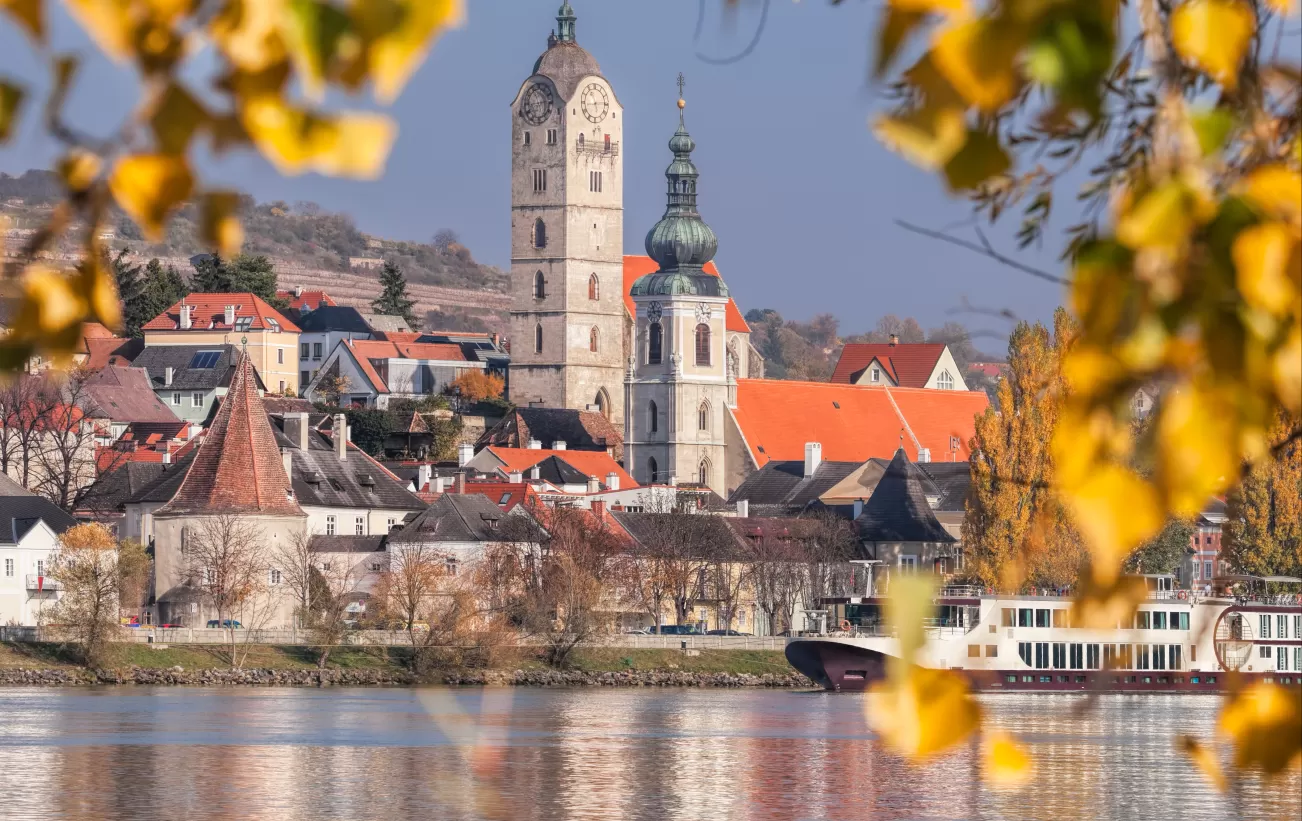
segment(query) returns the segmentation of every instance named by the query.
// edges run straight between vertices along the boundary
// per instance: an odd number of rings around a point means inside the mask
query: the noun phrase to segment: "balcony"
[[[26,574],[26,589],[32,591],[52,591],[63,590],[61,583],[49,576],[42,576],[34,574]]]
[[[614,156],[619,154],[619,141],[594,141],[578,140],[576,143],[576,150],[580,153]]]

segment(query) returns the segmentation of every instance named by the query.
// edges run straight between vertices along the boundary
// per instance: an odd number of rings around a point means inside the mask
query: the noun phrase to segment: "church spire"
[[[557,19],[557,32],[556,37],[559,42],[575,42],[575,30],[576,16],[568,0],[564,0],[558,12]]]

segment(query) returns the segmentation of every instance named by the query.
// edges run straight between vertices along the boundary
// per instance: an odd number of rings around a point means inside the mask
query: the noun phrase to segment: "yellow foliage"
[[[1296,272],[1302,264],[1298,239],[1294,231],[1280,223],[1265,223],[1242,230],[1235,239],[1232,249],[1238,287],[1249,305],[1271,313],[1283,313],[1299,298],[1298,276]]]
[[[286,0],[229,0],[214,17],[209,26],[210,35],[226,58],[240,71],[248,73],[261,72],[287,60],[287,52],[281,34],[281,26],[286,14]]]
[[[1107,465],[1098,468],[1078,484],[1068,488],[1067,503],[1094,559],[1100,582],[1107,584],[1115,579],[1121,564],[1132,548],[1159,532],[1166,520],[1160,498],[1151,484],[1132,471],[1117,465]],[[1074,433],[1069,429],[1060,429],[1055,438],[1070,439]]]
[[[1302,716],[1296,695],[1277,685],[1259,682],[1234,695],[1223,709],[1218,724],[1219,731],[1233,742],[1235,750],[1234,763],[1238,768],[1260,768],[1268,774],[1279,773],[1302,755]]]
[[[1012,99],[1022,83],[1015,62],[1021,44],[1021,33],[1015,26],[977,19],[958,22],[940,33],[935,39],[932,56],[939,71],[968,102],[985,112],[994,112]]]
[[[970,696],[965,678],[948,670],[914,667],[905,674],[902,682],[880,683],[873,688],[867,703],[869,724],[881,737],[884,743],[896,753],[914,761],[922,761],[963,741],[977,728],[980,718],[980,707]]]
[[[983,131],[969,131],[963,146],[944,166],[946,180],[951,191],[962,191],[976,188],[991,178],[1004,173],[1011,167],[1011,161],[997,136]]]
[[[1280,348],[1273,359],[1273,375],[1277,393],[1287,408],[1295,415],[1302,411],[1302,320],[1295,323],[1287,340]]]
[[[1147,588],[1143,578],[1135,576],[1125,576],[1110,573],[1101,579],[1091,566],[1078,582],[1077,594],[1071,609],[1070,620],[1072,625],[1079,628],[1109,630],[1130,622],[1139,605],[1147,597]]]
[[[182,86],[178,83],[169,83],[156,101],[148,119],[160,152],[168,154],[184,154],[188,148],[192,137],[208,121],[208,115],[201,103]]]
[[[1238,82],[1238,70],[1255,29],[1253,13],[1249,6],[1239,0],[1190,0],[1176,9],[1171,16],[1171,34],[1173,47],[1185,60],[1201,69],[1228,90],[1236,89]]]
[[[372,0],[353,0],[350,11],[366,44],[366,54],[377,97],[381,102],[389,102],[396,98],[414,70],[420,65],[434,39],[444,29],[460,25],[464,19],[464,0],[385,0],[379,3]]]
[[[238,193],[231,191],[211,191],[206,193],[203,198],[201,214],[201,238],[210,247],[215,248],[220,255],[229,257],[238,253],[243,240],[243,234],[237,213],[239,198]]]
[[[1302,172],[1280,164],[1271,164],[1257,169],[1245,177],[1240,186],[1241,194],[1266,215],[1283,220],[1296,227],[1302,224]]]
[[[396,134],[396,126],[391,119],[382,115],[366,113],[345,113],[332,118],[294,107],[273,95],[264,95],[248,102],[241,112],[244,127],[259,150],[283,173],[292,175],[312,170],[331,175],[373,179],[379,175]]]
[[[114,277],[101,262],[102,258],[96,247],[82,261],[79,267],[78,290],[87,297],[89,316],[112,329],[118,329],[121,324],[121,305]]]
[[[875,133],[882,142],[916,164],[929,169],[940,169],[961,150],[967,137],[966,127],[962,109],[954,107],[928,107],[904,115],[879,117],[874,126]]]
[[[102,169],[102,162],[96,154],[82,149],[73,149],[57,162],[57,171],[69,190],[75,192],[82,192],[89,188],[95,181]]]
[[[70,12],[105,54],[120,62],[124,62],[133,56],[133,42],[136,28],[131,0],[64,0]]]
[[[1167,496],[1164,509],[1179,517],[1189,517],[1199,513],[1210,497],[1224,490],[1239,474],[1239,430],[1235,423],[1236,415],[1218,391],[1204,384],[1172,387],[1162,398],[1162,409],[1156,421],[1159,460],[1158,471],[1159,485],[1165,488]],[[1147,536],[1141,536],[1132,543],[1137,544]]]
[[[7,81],[0,81],[0,143],[7,142],[11,135],[17,119],[17,112],[25,97],[25,91],[20,87]]]
[[[190,196],[194,180],[184,157],[160,154],[137,154],[121,158],[115,166],[109,181],[110,189],[118,203],[153,241],[162,240],[168,213]]]
[[[38,43],[44,43],[45,31],[44,4],[43,0],[0,0],[0,9],[12,17],[17,24],[25,30],[29,37]]]
[[[1223,771],[1213,751],[1207,746],[1197,741],[1193,736],[1183,735],[1178,738],[1178,745],[1193,761],[1218,791],[1223,792],[1227,789],[1227,782]]]

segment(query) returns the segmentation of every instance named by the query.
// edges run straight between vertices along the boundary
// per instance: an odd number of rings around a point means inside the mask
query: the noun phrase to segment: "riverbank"
[[[475,666],[431,665],[419,674],[412,672],[409,648],[343,647],[332,653],[326,668],[318,671],[313,650],[296,646],[253,646],[240,669],[230,670],[226,648],[193,646],[154,649],[146,645],[122,645],[114,648],[111,658],[102,668],[92,670],[71,661],[67,650],[57,645],[0,643],[0,685],[73,686],[116,684],[199,686],[406,686],[429,684],[472,686],[749,687],[810,687],[811,682],[791,669],[779,651],[713,650],[689,657],[678,651],[613,648],[582,648],[575,651],[565,670],[546,666],[539,651],[528,648],[498,649],[490,665]]]

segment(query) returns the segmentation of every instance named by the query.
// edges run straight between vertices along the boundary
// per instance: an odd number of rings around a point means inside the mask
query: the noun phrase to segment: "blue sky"
[[[759,3],[742,3],[739,15],[725,15],[723,0],[706,0],[709,14],[695,43],[698,0],[574,0],[578,41],[594,54],[625,108],[625,252],[642,253],[643,237],[664,209],[663,172],[670,158],[666,143],[676,125],[676,74],[687,75],[688,127],[697,143],[702,213],[720,237],[718,263],[742,309],[771,307],[799,320],[826,311],[838,316],[844,333],[865,330],[885,313],[915,316],[927,327],[955,317],[973,328],[1007,333],[1007,323],[960,311],[964,302],[1046,320],[1062,297],[1061,290],[973,254],[907,232],[892,223],[897,218],[934,228],[950,227],[969,218],[968,205],[948,197],[938,179],[885,150],[870,134],[867,121],[882,105],[867,78],[877,3],[774,0],[761,40],[746,60],[714,66],[697,55],[730,56],[746,46],[759,21]],[[261,200],[309,200],[352,215],[362,230],[386,237],[426,240],[439,228],[453,228],[479,260],[505,267],[508,261],[510,103],[545,44],[559,0],[470,0],[467,25],[444,36],[392,109],[402,128],[384,177],[370,182],[279,176],[261,159],[247,154],[204,165],[208,179],[239,186]],[[135,99],[133,75],[106,62],[87,62],[70,103],[78,124],[107,131]],[[20,135],[0,153],[0,169],[10,173],[49,165],[54,150],[30,116]],[[4,73],[32,83],[44,74],[26,41],[7,26],[0,33]],[[87,39],[53,2],[55,48],[91,53]],[[1018,257],[1056,272],[1057,247]],[[1010,252],[1012,224],[990,235]],[[978,345],[997,351],[1002,343],[978,338]]]

